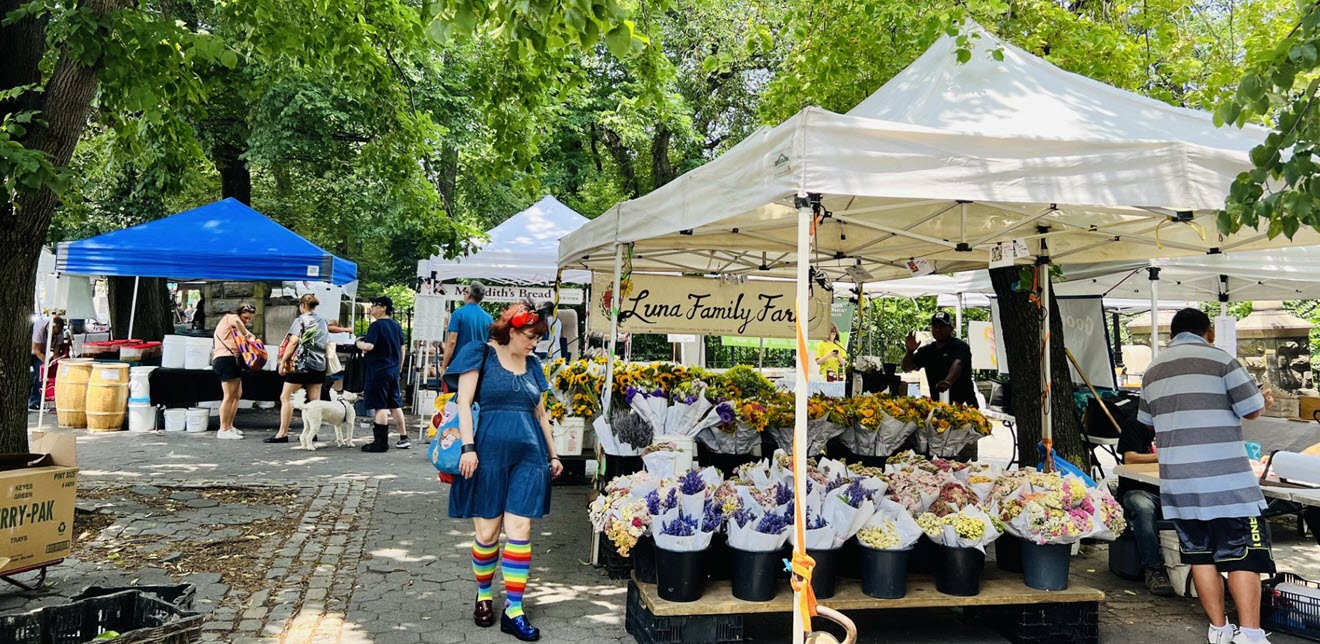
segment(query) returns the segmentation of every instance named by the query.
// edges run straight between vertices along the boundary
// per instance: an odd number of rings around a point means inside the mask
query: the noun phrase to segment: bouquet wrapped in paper
[[[705,422],[702,423],[696,438],[713,452],[721,454],[750,454],[761,443],[760,430],[765,428],[764,407],[758,403],[750,402],[741,403],[748,408],[740,414],[740,405],[730,401],[723,401],[713,407]],[[749,424],[744,416],[755,413],[758,407],[760,411],[759,417],[751,420],[760,424]]]
[[[598,532],[603,532],[615,546],[620,555],[627,556],[639,538],[650,532],[652,507],[647,498],[655,494],[657,508],[659,504],[658,480],[642,471],[633,475],[617,477],[608,484],[604,493],[594,499],[589,509],[589,517],[593,527]]]
[[[718,421],[713,417],[709,414],[714,406],[706,395],[707,384],[700,380],[693,380],[676,386],[671,395],[671,403],[666,412],[664,433],[696,437]]]
[[[659,478],[666,479],[675,478],[690,468],[692,464],[691,454],[681,450],[676,443],[662,440],[649,445],[642,450],[642,458],[646,471]]]
[[[715,491],[722,482],[718,470],[712,467],[686,470],[677,480],[680,508],[690,516],[704,511],[707,500],[712,498]]]
[[[940,474],[917,468],[895,471],[888,475],[890,498],[907,509],[914,516],[926,512],[939,496],[939,492],[948,479]]]
[[[853,426],[843,434],[843,441],[850,451],[861,456],[882,456],[890,454],[910,436],[918,427],[919,412],[908,402],[910,398],[895,398],[879,395],[862,395],[852,398],[852,408]]]
[[[851,407],[846,399],[837,399],[821,395],[813,395],[808,403],[807,442],[807,457],[816,456],[824,452],[825,446],[830,440],[840,435],[852,426],[852,416]],[[788,453],[792,452],[794,437],[795,407],[782,403],[776,403],[776,410],[770,413],[766,428],[781,449]]]
[[[956,513],[940,517],[930,512],[924,513],[916,518],[917,523],[931,540],[938,544],[950,547],[975,548],[984,553],[986,545],[994,541],[1001,534],[993,519],[976,505],[968,505]]]
[[[1002,469],[998,465],[977,463],[962,471],[960,478],[969,489],[974,493],[981,504],[986,507],[992,507],[992,494],[995,482],[1002,473]]]
[[[1008,532],[1025,540],[1040,544],[1072,544],[1084,538],[1115,539],[1125,526],[1121,510],[1106,491],[1088,487],[1079,478],[1052,473],[1030,472],[1021,486],[1007,495],[998,505],[999,517]]]
[[[916,522],[906,508],[889,499],[881,499],[877,510],[856,535],[860,544],[866,547],[879,550],[906,550],[912,548],[923,533],[922,529]]]
[[[625,400],[628,406],[645,422],[650,426],[654,434],[659,435],[666,434],[665,430],[669,404],[669,397],[661,388],[648,391],[639,389],[634,386],[629,386],[625,391]]]
[[[964,485],[955,481],[949,481],[943,484],[935,501],[930,504],[928,511],[940,517],[956,513],[966,506],[979,504],[976,496]]]
[[[780,510],[767,510],[756,505],[738,509],[728,521],[727,527],[729,547],[750,552],[770,552],[780,550],[786,541],[793,518]]]
[[[823,509],[822,513],[833,528],[835,535],[834,548],[841,547],[844,542],[853,536],[861,529],[874,513],[876,509],[874,497],[877,490],[865,483],[863,478],[853,479],[847,486],[835,489],[823,498]]]
[[[823,497],[830,492],[820,485],[812,485],[806,496],[804,515],[806,522],[804,529],[805,544],[804,548],[814,550],[826,550],[838,548],[842,544],[843,540],[837,538],[837,532],[824,510],[824,504]],[[789,542],[797,546],[795,530],[789,530]],[[788,516],[790,524],[794,517]]]
[[[606,454],[614,456],[636,456],[654,440],[654,432],[648,423],[631,408],[611,409],[610,421],[606,421],[604,417],[597,417],[593,423],[597,439]]]
[[[918,449],[933,457],[954,458],[965,448],[991,433],[991,425],[988,419],[976,409],[968,406],[936,403],[924,423],[917,431],[917,441]]]
[[[653,532],[657,547],[672,552],[694,552],[706,550],[709,546],[714,533],[719,527],[720,518],[714,515],[709,516],[703,511],[694,516],[684,513],[681,508],[673,508],[653,519]]]

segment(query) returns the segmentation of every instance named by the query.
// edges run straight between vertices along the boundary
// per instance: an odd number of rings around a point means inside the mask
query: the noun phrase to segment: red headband
[[[520,329],[527,326],[535,324],[539,321],[539,315],[535,312],[522,305],[516,305],[507,309],[502,317],[508,320],[514,329]]]

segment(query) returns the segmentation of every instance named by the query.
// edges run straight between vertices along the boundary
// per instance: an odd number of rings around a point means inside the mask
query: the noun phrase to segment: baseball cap
[[[931,325],[942,325],[950,327],[953,326],[952,316],[947,312],[943,311],[939,311],[934,314],[931,319]]]
[[[387,296],[379,296],[371,299],[371,303],[374,305],[381,305],[389,312],[393,311],[394,306],[391,298]]]

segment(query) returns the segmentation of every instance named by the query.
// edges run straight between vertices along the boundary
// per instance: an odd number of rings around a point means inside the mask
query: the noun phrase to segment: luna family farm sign
[[[787,281],[746,281],[738,284],[710,278],[634,274],[623,283],[619,317],[620,331],[626,333],[692,334],[698,335],[791,338],[795,336],[795,284]],[[610,309],[614,303],[611,280],[608,276],[597,276],[591,291],[592,304],[591,331],[608,333],[610,326]],[[823,339],[827,336],[831,317],[831,294],[817,287],[809,305],[808,338]]]

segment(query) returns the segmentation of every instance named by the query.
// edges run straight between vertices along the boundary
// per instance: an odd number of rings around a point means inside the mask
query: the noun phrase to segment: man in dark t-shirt
[[[914,332],[906,336],[907,350],[902,362],[903,371],[925,370],[932,397],[937,400],[943,392],[948,391],[950,403],[978,407],[971,372],[972,356],[970,346],[965,342],[953,336],[953,321],[947,312],[940,311],[932,316],[930,330],[935,342],[919,348]]]
[[[1135,541],[1146,587],[1151,594],[1159,596],[1174,596],[1174,590],[1165,570],[1156,523],[1162,519],[1159,489],[1119,476],[1118,496]],[[1139,423],[1125,424],[1116,449],[1126,464],[1158,463],[1153,447],[1155,438],[1153,429]]]
[[[388,448],[388,423],[392,419],[398,427],[400,436],[397,448],[406,449],[411,447],[403,413],[400,385],[400,371],[403,355],[404,336],[401,327],[392,317],[394,306],[390,297],[380,296],[372,300],[372,315],[374,319],[365,337],[357,341],[357,347],[365,353],[363,360],[366,375],[363,396],[366,406],[374,410],[373,442],[361,447],[364,452],[385,452]]]

